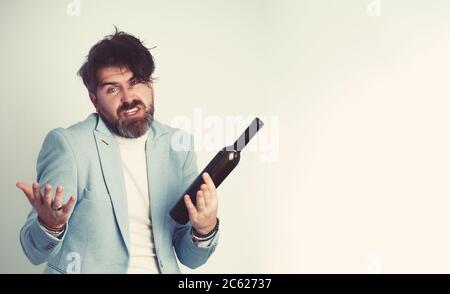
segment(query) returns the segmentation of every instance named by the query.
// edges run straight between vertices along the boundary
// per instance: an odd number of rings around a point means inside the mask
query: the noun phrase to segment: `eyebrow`
[[[121,83],[110,81],[102,81],[99,85],[100,88],[102,88],[108,85],[118,85]],[[127,82],[129,83],[132,80],[136,78],[133,75]]]

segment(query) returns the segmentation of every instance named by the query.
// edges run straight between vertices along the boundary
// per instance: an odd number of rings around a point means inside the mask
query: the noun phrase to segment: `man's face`
[[[133,73],[128,68],[112,67],[105,67],[97,71],[97,75],[98,85],[96,93],[90,93],[89,95],[98,113],[113,132],[120,136],[128,138],[136,138],[142,136],[148,129],[149,125],[153,120],[154,109],[153,100],[153,85],[142,81],[138,81],[133,77]]]

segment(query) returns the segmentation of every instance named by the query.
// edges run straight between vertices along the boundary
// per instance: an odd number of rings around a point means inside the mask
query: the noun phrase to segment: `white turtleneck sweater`
[[[116,136],[115,138],[119,145],[123,169],[128,207],[129,225],[130,257],[129,262],[128,273],[159,273],[153,239],[151,222],[147,172],[146,157],[145,146],[148,134],[148,132],[141,137],[132,139]]]

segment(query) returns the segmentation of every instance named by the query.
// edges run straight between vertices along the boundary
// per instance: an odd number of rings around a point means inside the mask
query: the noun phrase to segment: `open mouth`
[[[138,107],[134,107],[134,108],[127,110],[121,112],[123,113],[125,117],[130,118],[137,116],[138,112],[139,114],[140,108]]]

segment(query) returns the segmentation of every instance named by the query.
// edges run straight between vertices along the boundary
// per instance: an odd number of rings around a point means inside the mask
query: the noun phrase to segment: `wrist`
[[[63,232],[65,228],[65,224],[64,224],[60,226],[53,226],[47,225],[39,216],[38,219],[39,224],[49,231],[56,233],[58,233]]]
[[[193,236],[200,238],[205,238],[209,237],[213,235],[218,231],[219,227],[219,220],[220,219],[216,218],[216,222],[214,226],[211,229],[211,227],[201,230],[202,229],[198,230],[196,228],[192,227],[192,232]]]
[[[214,226],[210,226],[202,229],[199,229],[193,228],[194,232],[198,234],[196,235],[207,235],[214,229],[215,225]]]

